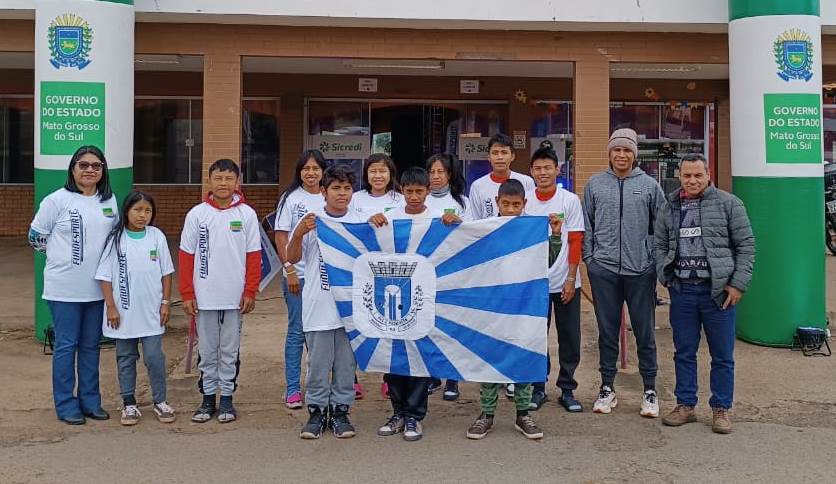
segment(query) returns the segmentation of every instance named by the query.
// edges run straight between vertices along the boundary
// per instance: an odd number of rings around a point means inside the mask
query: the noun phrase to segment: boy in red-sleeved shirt
[[[261,274],[261,248],[258,221],[255,211],[246,204],[243,194],[237,191],[240,169],[231,159],[220,159],[209,167],[210,191],[203,202],[190,210],[186,217],[181,237],[179,256],[179,286],[185,313],[196,318],[199,343],[199,369],[201,373],[198,385],[204,400],[192,417],[192,421],[200,423],[210,420],[217,411],[219,423],[235,421],[237,414],[232,402],[239,366],[239,355],[242,315],[253,311]],[[220,390],[220,404],[216,408],[216,394]]]

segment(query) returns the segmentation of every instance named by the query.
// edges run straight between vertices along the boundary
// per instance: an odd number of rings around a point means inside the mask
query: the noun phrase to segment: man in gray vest
[[[671,299],[670,316],[675,352],[676,395],[677,405],[663,420],[664,425],[677,426],[696,421],[695,408],[697,401],[697,357],[701,329],[705,332],[711,358],[710,384],[712,395],[709,403],[713,411],[712,431],[726,435],[733,430],[727,411],[732,407],[734,379],[735,307],[750,282],[755,257],[755,244],[751,225],[742,202],[736,197],[711,185],[708,164],[702,154],[684,156],[679,167],[681,188],[669,194],[656,219],[654,249],[659,281],[669,289]]]
[[[659,406],[655,383],[657,371],[655,337],[655,298],[656,276],[652,253],[654,219],[658,206],[664,201],[664,194],[656,181],[637,166],[638,145],[636,132],[626,128],[613,131],[608,143],[610,169],[591,177],[585,188],[583,203],[585,223],[584,258],[593,295],[599,334],[599,360],[602,382],[598,397],[593,406],[594,413],[609,414],[618,403],[614,387],[619,349],[619,331],[623,306],[626,301],[637,346],[639,368],[644,388],[640,414],[645,417],[659,417]]]

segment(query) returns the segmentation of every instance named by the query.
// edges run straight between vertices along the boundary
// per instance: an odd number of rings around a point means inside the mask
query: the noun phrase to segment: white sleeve
[[[529,175],[524,175],[523,180],[523,184],[526,192],[527,191],[532,191],[536,189],[536,185],[532,177],[528,176]]]
[[[471,186],[470,196],[468,200],[468,206],[467,211],[471,220],[479,220],[485,218],[480,209],[481,204],[479,200],[481,196],[479,193],[478,187]]]
[[[60,214],[60,208],[55,200],[54,196],[48,196],[43,199],[37,212],[30,226],[34,230],[40,234],[46,235],[51,233],[55,225]]]
[[[184,223],[184,227],[181,234],[180,244],[179,249],[189,254],[195,254],[196,250],[198,231],[196,216],[194,213],[194,209],[191,209],[187,215]]]
[[[165,235],[160,231],[158,234],[157,250],[160,261],[161,272],[165,276],[175,272],[171,255]]]
[[[114,239],[110,238],[100,258],[96,272],[95,279],[99,281],[103,281],[112,282],[112,269],[116,250],[114,246]]]
[[[290,199],[290,193],[288,193],[280,203],[281,209],[277,216],[275,224],[275,230],[289,232],[292,228],[292,210],[293,212],[292,202]]]
[[[469,198],[463,195],[462,194],[463,200],[462,211],[460,217],[461,221],[469,221],[473,220],[471,216],[471,213],[469,205]]]
[[[566,204],[565,223],[565,227],[566,231],[577,231],[584,232],[585,229],[583,213],[580,201],[576,195],[572,194],[568,199]]]
[[[261,252],[261,239],[258,218],[254,210],[250,209],[247,212],[244,228],[246,236],[247,249],[247,253],[256,252]]]

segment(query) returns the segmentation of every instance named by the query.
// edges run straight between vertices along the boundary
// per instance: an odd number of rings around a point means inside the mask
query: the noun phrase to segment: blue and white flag
[[[545,381],[547,360],[548,268],[548,223],[545,217],[497,217],[448,227],[438,219],[395,220],[385,227],[375,228],[368,223],[352,224],[317,218],[317,231],[322,258],[339,314],[343,321],[361,370],[413,376],[431,376],[463,381],[504,383]]]

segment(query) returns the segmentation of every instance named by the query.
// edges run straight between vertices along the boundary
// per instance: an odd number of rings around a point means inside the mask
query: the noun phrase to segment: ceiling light
[[[677,66],[613,66],[610,68],[611,72],[625,72],[648,73],[689,73],[699,71],[703,68],[698,65],[681,65]]]
[[[181,63],[181,55],[137,55],[135,58],[135,64],[176,65]]]
[[[417,61],[413,62],[409,61],[394,61],[390,62],[384,61],[373,62],[351,61],[346,61],[342,63],[345,68],[362,69],[414,69],[437,70],[445,69],[445,62],[427,62]]]

